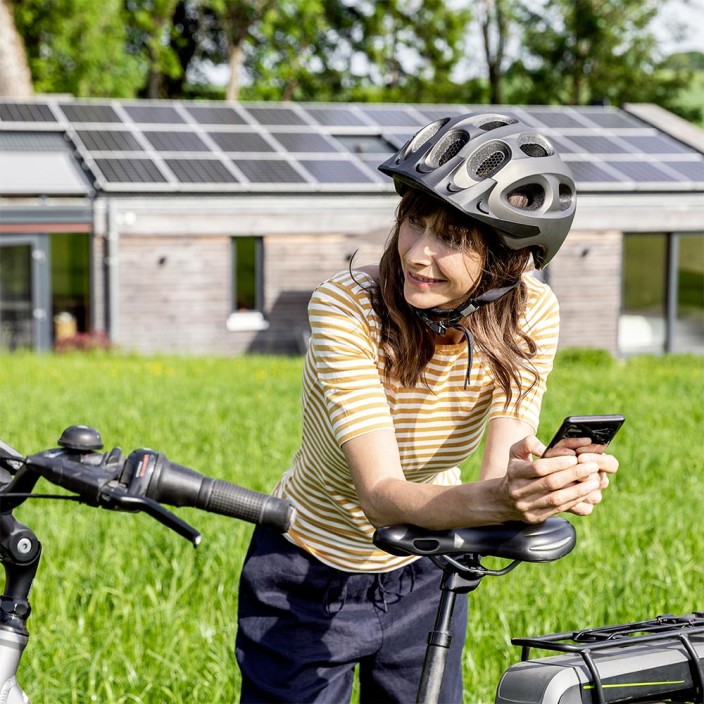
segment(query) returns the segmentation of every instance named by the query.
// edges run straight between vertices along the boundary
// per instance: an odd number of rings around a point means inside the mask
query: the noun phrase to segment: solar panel
[[[338,183],[366,183],[374,180],[353,163],[349,161],[337,160],[316,160],[307,159],[299,161],[314,177],[318,181],[325,184]]]
[[[76,134],[80,139],[88,150],[93,151],[143,151],[142,146],[132,133],[122,130],[78,130]]]
[[[631,116],[617,112],[613,109],[579,108],[574,107],[571,109],[578,113],[582,116],[599,127],[612,129],[631,128],[642,128],[645,124]]]
[[[635,150],[651,154],[674,154],[692,151],[681,143],[662,135],[649,135],[647,136],[622,136],[621,139],[631,145]]]
[[[249,181],[256,183],[305,183],[306,179],[287,161],[280,159],[233,159],[233,163],[239,168]]]
[[[97,158],[95,162],[100,171],[108,182],[125,183],[159,183],[167,181],[166,177],[160,172],[157,166],[152,160],[144,158],[138,159],[131,159]]]
[[[568,139],[562,139],[550,133],[549,140],[557,150],[560,155],[577,152],[582,151]]]
[[[257,107],[247,105],[246,110],[254,119],[254,120],[262,125],[293,126],[306,124],[305,120],[296,112],[292,109],[288,108],[266,107]]]
[[[124,109],[134,122],[138,123],[157,124],[176,124],[186,122],[175,108],[167,105],[143,104],[145,105],[134,104],[130,105],[123,105]]]
[[[271,133],[277,140],[287,151],[296,152],[335,152],[339,150],[332,144],[322,135],[310,132],[304,133],[294,133],[278,132],[272,131]]]
[[[355,111],[350,107],[339,108],[329,107],[309,107],[305,108],[310,116],[318,123],[325,126],[350,126],[350,127],[367,125],[368,123],[361,119]]]
[[[186,183],[231,183],[239,181],[220,161],[213,159],[166,159],[165,162],[175,175],[179,182]]]
[[[186,110],[199,124],[206,125],[242,125],[247,123],[243,117],[232,108],[228,107],[214,106],[186,106]]]
[[[258,133],[248,132],[231,132],[208,132],[208,136],[225,152],[274,152],[274,147]]]
[[[669,168],[681,174],[688,179],[700,183],[704,183],[704,160],[698,161],[679,161],[665,160],[662,163]]]
[[[208,147],[194,132],[182,131],[169,131],[145,130],[144,134],[155,149],[161,152],[182,151],[209,151]]]
[[[639,184],[651,191],[701,190],[704,183],[704,160],[700,151],[676,139],[677,131],[653,126],[619,108],[604,106],[520,106],[353,103],[190,103],[186,101],[91,100],[49,96],[38,100],[13,100],[0,98],[0,151],[77,151],[105,192],[126,190],[128,184],[145,183],[144,190],[187,191],[191,183],[194,193],[207,183],[228,185],[227,190],[255,191],[250,184],[262,184],[263,190],[290,185],[294,191],[307,186],[358,187],[360,192],[378,189],[380,184],[390,192],[392,184],[376,172],[377,165],[404,145],[421,127],[441,117],[483,112],[500,112],[520,119],[545,135],[568,161],[581,190],[632,190]],[[168,158],[170,165],[155,156],[156,152]]]
[[[371,135],[334,135],[334,138],[344,146],[349,151],[356,154],[392,154],[398,150],[386,140],[379,136]]]
[[[56,122],[56,119],[48,105],[37,103],[6,103],[0,105],[0,120],[18,122]]]
[[[428,123],[447,117],[454,117],[469,113],[471,111],[466,108],[457,106],[447,107],[432,107],[424,106],[422,107],[417,107],[418,111],[425,117]]]
[[[548,110],[543,110],[526,107],[525,110],[526,114],[548,127],[555,128],[563,128],[584,127],[584,123],[572,116],[558,109]],[[499,105],[495,111],[502,112]]]
[[[110,105],[69,103],[60,105],[61,110],[72,123],[121,123],[121,119],[115,110]]]
[[[570,135],[570,141],[580,147],[583,152],[593,155],[599,154],[629,153],[628,149],[614,140],[608,137],[595,135]]]
[[[640,160],[610,161],[609,166],[625,174],[630,179],[639,183],[672,181],[677,179],[658,167],[657,164]]]
[[[377,125],[393,127],[406,126],[420,127],[424,124],[423,120],[403,108],[375,107],[365,105],[360,107],[364,114]]]
[[[595,163],[583,161],[569,161],[568,164],[572,172],[574,178],[576,182],[606,182],[616,182],[620,181],[619,177],[607,171]]]

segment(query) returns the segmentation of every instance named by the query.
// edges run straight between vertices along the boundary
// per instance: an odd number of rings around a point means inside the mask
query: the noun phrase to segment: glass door
[[[48,237],[44,235],[2,235],[0,239],[0,351],[4,352],[22,349],[47,350],[51,348],[51,336],[49,316],[50,290],[48,258]]]

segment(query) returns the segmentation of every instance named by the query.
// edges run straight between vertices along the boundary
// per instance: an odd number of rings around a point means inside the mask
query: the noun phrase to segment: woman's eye
[[[415,228],[421,228],[424,226],[423,225],[422,221],[418,218],[414,216],[408,216],[407,220],[409,225]]]
[[[440,241],[447,246],[452,247],[456,247],[459,245],[459,241],[457,237],[450,233],[445,233],[437,236]]]

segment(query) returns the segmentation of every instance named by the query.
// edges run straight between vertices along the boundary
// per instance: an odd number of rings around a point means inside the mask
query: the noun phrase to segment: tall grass
[[[546,441],[565,414],[622,412],[628,421],[612,446],[622,465],[602,504],[589,519],[570,518],[579,533],[576,551],[552,565],[523,565],[503,579],[487,579],[470,598],[470,627],[465,656],[467,703],[491,703],[500,673],[520,656],[510,637],[703,609],[700,592],[704,568],[704,448],[703,431],[704,366],[700,357],[635,358],[623,363],[598,353],[563,352],[558,358],[546,398],[539,436]],[[29,502],[15,511],[16,518],[33,528],[45,548],[32,596],[31,639],[18,676],[33,704],[80,703],[230,703],[238,699],[239,681],[233,654],[238,577],[251,526],[186,508],[177,512],[204,534],[198,550],[145,515],[116,514],[66,502]],[[234,359],[141,358],[124,356],[38,356],[21,354],[0,357],[0,438],[28,454],[54,445],[64,427],[81,422],[98,428],[107,447],[152,447],[204,473],[266,492],[286,467],[300,436],[300,358],[243,357]],[[471,459],[463,469],[466,479],[475,477],[479,460]],[[55,491],[40,481],[39,490]]]

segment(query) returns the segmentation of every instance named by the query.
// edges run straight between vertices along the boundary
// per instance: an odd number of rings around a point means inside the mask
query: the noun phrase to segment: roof
[[[392,193],[392,182],[377,171],[378,164],[397,151],[421,127],[438,118],[473,112],[500,112],[514,116],[551,140],[571,167],[580,193],[648,192],[704,192],[704,149],[700,147],[702,131],[679,120],[647,120],[649,111],[601,106],[514,106],[345,103],[204,102],[94,99],[49,96],[27,100],[0,99],[0,195],[26,194],[84,193],[91,188],[102,194],[138,193],[153,194],[214,193],[220,194],[323,193]]]

